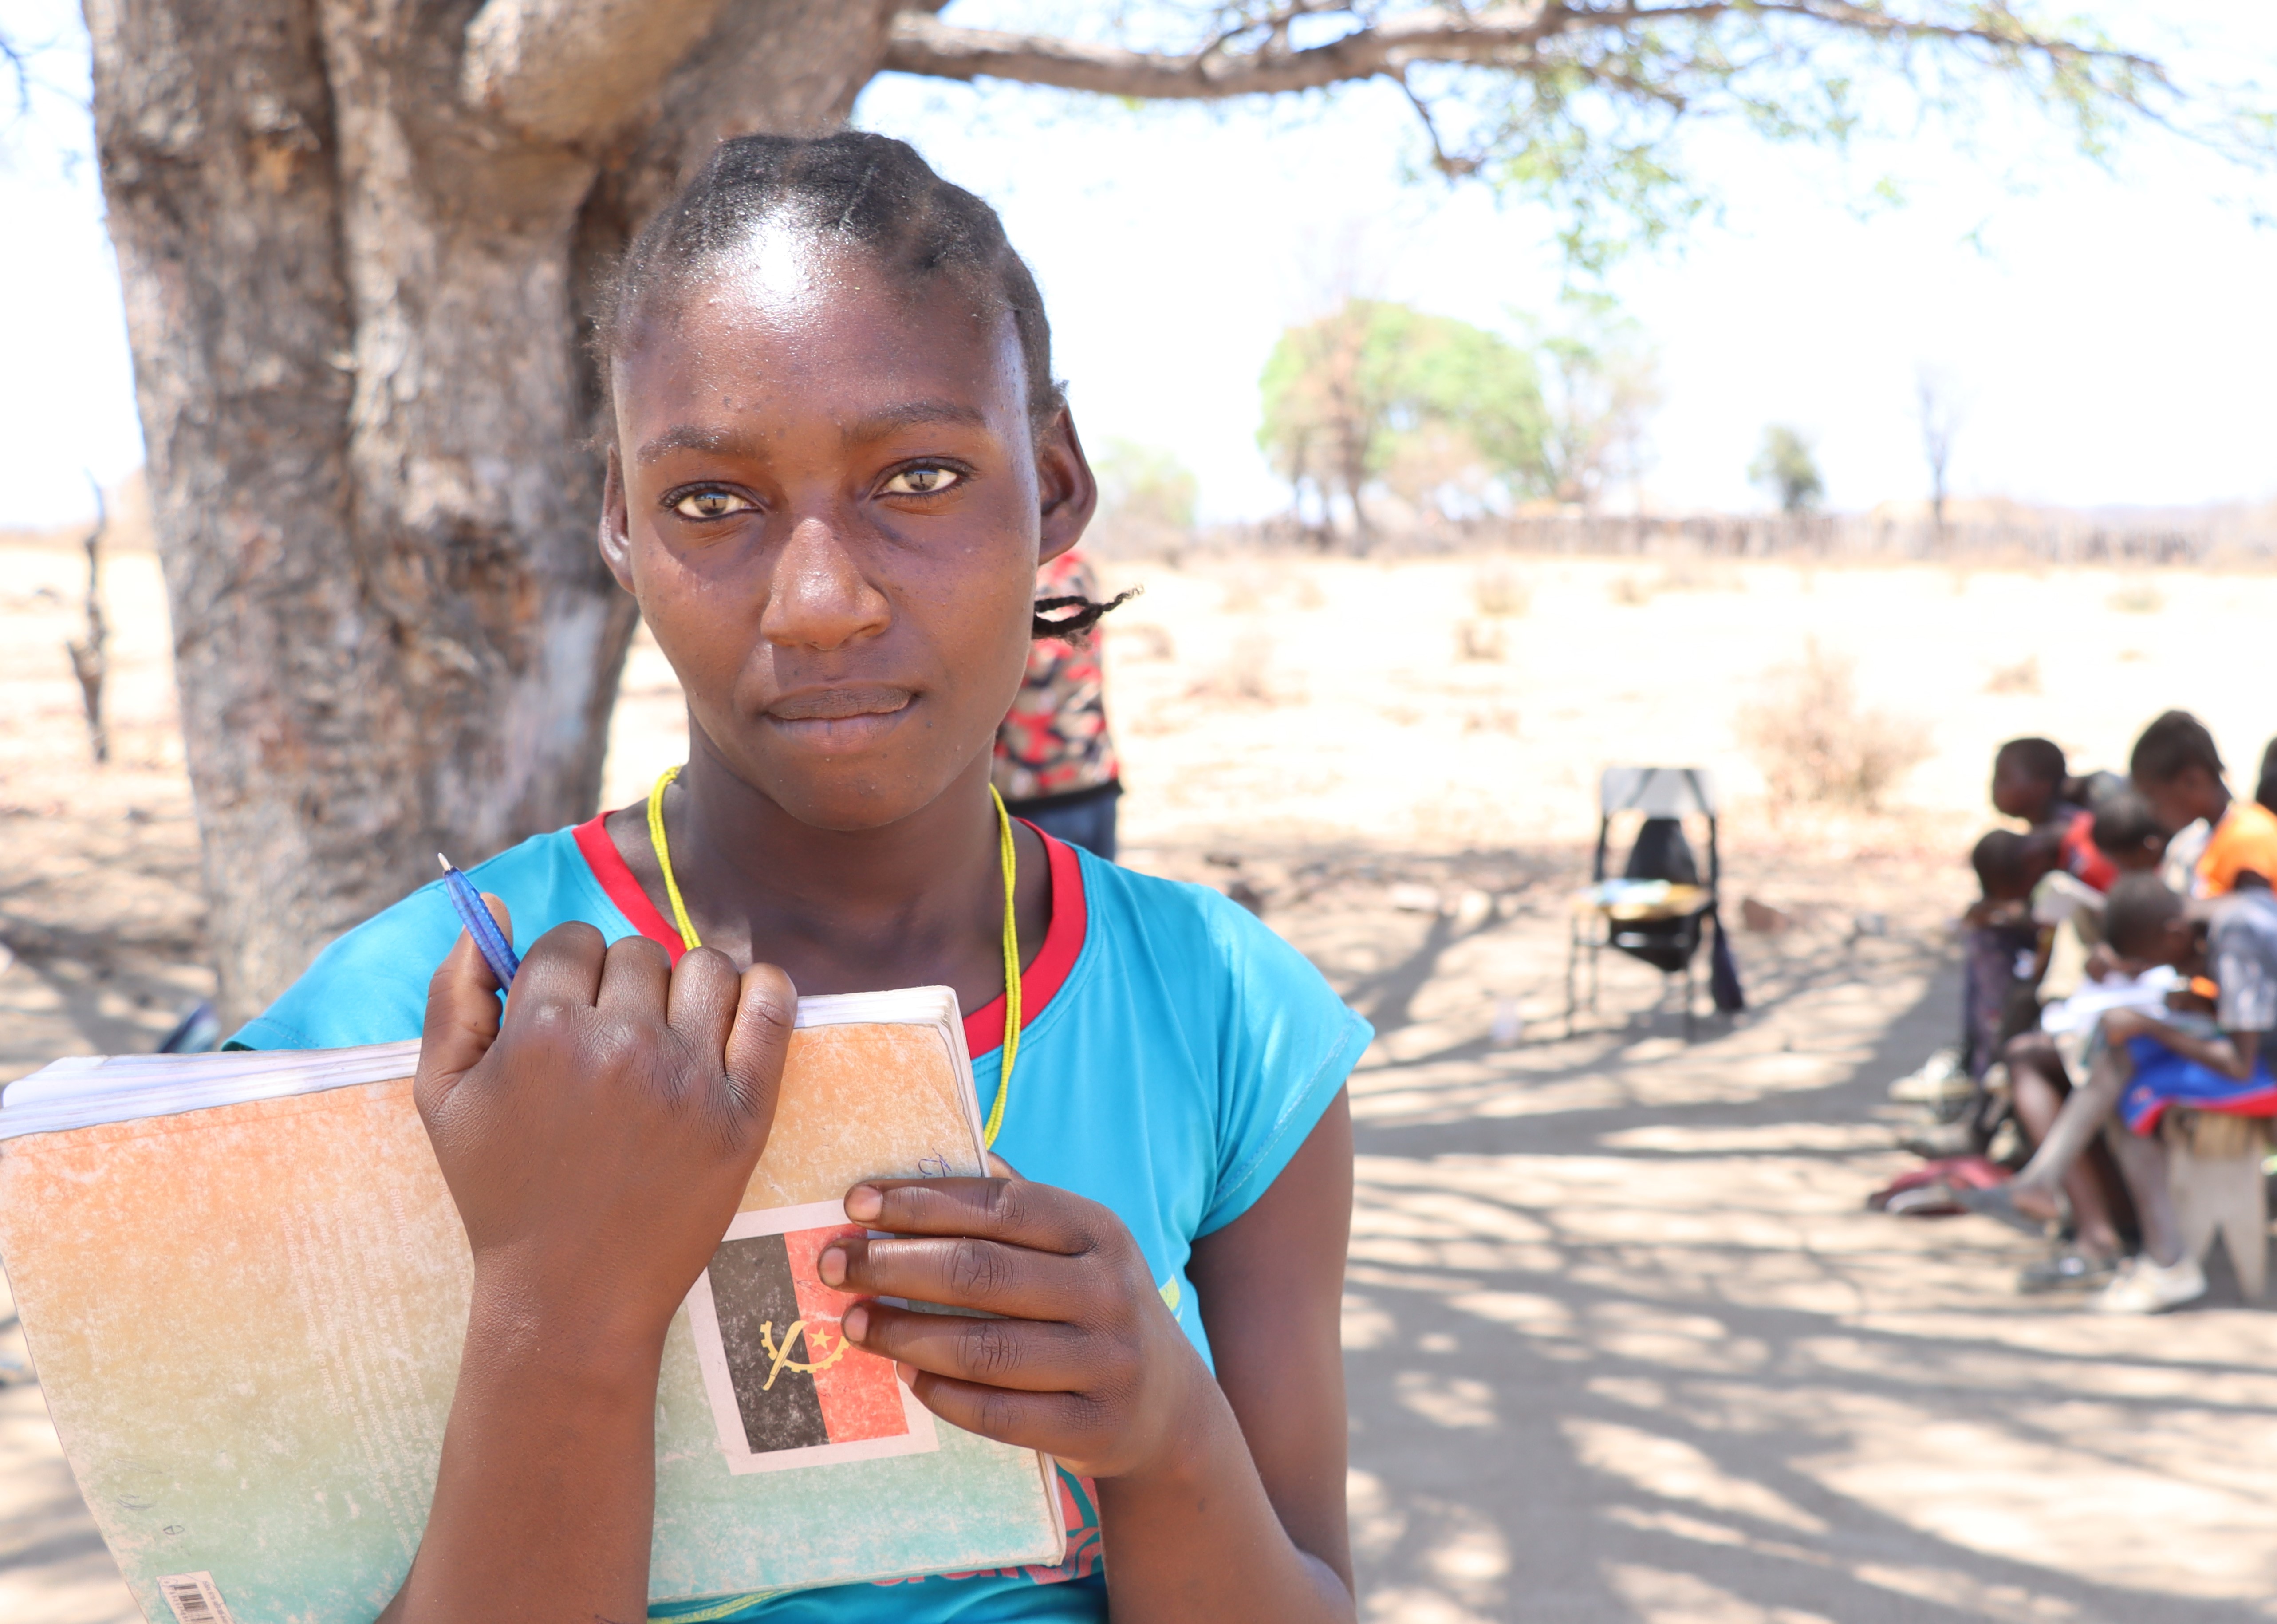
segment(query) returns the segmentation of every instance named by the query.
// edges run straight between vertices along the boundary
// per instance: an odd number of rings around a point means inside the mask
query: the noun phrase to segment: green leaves
[[[1350,500],[1362,531],[1367,529],[1361,493],[1379,480],[1417,506],[1444,507],[1466,491],[1474,501],[1490,482],[1520,494],[1542,483],[1548,418],[1533,357],[1508,339],[1469,324],[1386,301],[1353,298],[1331,316],[1286,331],[1271,354],[1260,382],[1264,414],[1258,441],[1279,473],[1302,493],[1309,487],[1325,502],[1332,493]]]

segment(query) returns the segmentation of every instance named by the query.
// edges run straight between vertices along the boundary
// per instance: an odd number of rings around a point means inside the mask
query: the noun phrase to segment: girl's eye
[[[715,519],[753,508],[755,505],[747,499],[731,492],[719,489],[705,489],[687,493],[673,503],[673,511],[684,517],[694,519]]]
[[[938,494],[961,481],[963,476],[951,469],[935,465],[925,465],[902,470],[891,477],[882,489],[885,494],[925,496]]]

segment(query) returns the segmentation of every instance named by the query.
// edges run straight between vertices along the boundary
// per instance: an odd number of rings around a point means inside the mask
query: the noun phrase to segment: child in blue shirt
[[[1337,1323],[1352,1173],[1344,1081],[1370,1034],[1298,955],[1222,896],[1123,871],[999,816],[988,788],[993,739],[1026,665],[1036,568],[1076,543],[1097,492],[1051,366],[1041,299],[992,211],[886,138],[732,140],[632,248],[597,341],[610,408],[600,551],[679,672],[689,705],[690,760],[653,803],[528,842],[472,871],[525,956],[506,1003],[433,887],[344,936],[238,1041],[273,1048],[424,1036],[416,1097],[472,1247],[476,1290],[425,1540],[385,1620],[639,1619],[647,1610],[655,1391],[666,1326],[724,1232],[765,1140],[796,995],[933,983],[957,991],[983,1105],[1002,1124],[993,1179],[872,1180],[847,1193],[849,1216],[892,1235],[824,1252],[823,1278],[860,1296],[844,1334],[899,1363],[917,1398],[948,1422],[1062,1460],[1070,1551],[1063,1566],[718,1601],[681,1615],[754,1620],[1350,1620],[1355,1616],[1344,1499],[1345,1428]],[[1004,1071],[1007,924],[1021,964],[1017,1061]],[[912,1313],[895,1297],[987,1310],[990,1319]]]

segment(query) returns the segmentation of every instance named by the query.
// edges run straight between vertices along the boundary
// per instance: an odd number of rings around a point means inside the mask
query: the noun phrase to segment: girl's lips
[[[801,690],[781,697],[768,706],[765,713],[775,721],[788,722],[838,721],[867,715],[888,715],[906,708],[915,697],[910,690],[883,684],[856,684]]]
[[[916,697],[905,689],[864,685],[853,687],[810,690],[778,699],[763,713],[765,718],[783,734],[805,744],[832,751],[858,751],[870,746],[902,724]]]

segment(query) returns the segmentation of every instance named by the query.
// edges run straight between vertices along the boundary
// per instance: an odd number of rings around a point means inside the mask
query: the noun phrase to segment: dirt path
[[[1694,754],[1746,784],[1730,740],[1734,697],[1809,631],[1862,649],[1862,682],[1898,696],[1926,635],[1904,618],[1959,599],[1934,634],[1948,660],[2004,615],[2015,581],[1952,582],[1942,571],[1821,576],[1801,621],[1795,571],[1617,597],[1613,567],[1543,566],[1499,660],[1457,660],[1478,565],[1290,567],[1159,577],[1115,657],[1134,790],[1124,809],[1136,865],[1222,887],[1239,877],[1381,1033],[1353,1083],[1360,1186],[1345,1322],[1353,1430],[1352,1504],[1368,1619],[1416,1624],[1504,1620],[1738,1624],[1972,1620],[2159,1624],[2277,1618],[2277,1348],[2266,1314],[2220,1305],[2153,1322],[2107,1321],[2009,1290],[2032,1247],[1976,1219],[1907,1223],[1863,1212],[1862,1196],[1908,1161],[1891,1149],[1884,1086],[1951,1035],[1955,996],[1946,922],[1963,895],[1952,853],[1974,827],[1982,744],[2038,725],[2023,698],[1981,695],[1983,673],[1917,700],[1937,709],[1939,749],[1900,813],[1771,825],[1761,807],[1737,810],[1732,884],[1797,916],[1793,931],[1738,939],[1755,1009],[1686,1043],[1649,972],[1611,963],[1598,1015],[1563,1036],[1564,893],[1585,862],[1588,778],[1608,757]],[[146,1044],[197,991],[195,854],[171,728],[155,573],[122,558],[112,578],[136,677],[122,700],[126,766],[97,778],[79,763],[75,695],[48,651],[72,629],[68,556],[0,557],[0,825],[11,836],[0,918],[19,962],[0,976],[0,1078],[60,1053]],[[102,1624],[135,1616],[69,1483],[33,1384],[0,1389],[0,1620]],[[2046,610],[2121,626],[2157,677],[2114,721],[2068,691],[2041,703],[2048,730],[2107,759],[2142,714],[2228,679],[2191,667],[2182,627],[2104,603],[2109,583],[2075,578]],[[609,795],[625,800],[682,750],[669,670],[650,650],[629,670]],[[1569,669],[1595,640],[1635,642],[1649,667],[1636,689],[1595,694]],[[2171,588],[2251,620],[2271,583],[2185,577]],[[1516,1042],[1492,1041],[1498,1011],[1523,1023]],[[1857,934],[1862,913],[1885,915],[1886,934]],[[21,1349],[4,1304],[0,1355]]]

